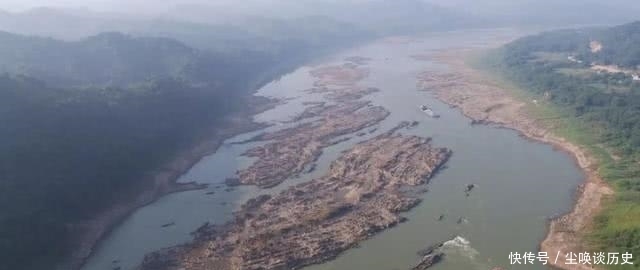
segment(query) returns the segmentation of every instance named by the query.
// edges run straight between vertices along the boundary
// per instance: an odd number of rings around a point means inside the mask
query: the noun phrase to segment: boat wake
[[[476,258],[479,253],[477,250],[472,247],[470,241],[460,236],[457,236],[451,240],[447,241],[443,243],[443,249],[456,252],[472,260]]]
[[[459,258],[469,260],[470,266],[468,269],[480,269],[484,270],[489,269],[494,269],[490,265],[490,261],[485,261],[479,257],[480,253],[476,249],[471,246],[471,242],[461,236],[457,236],[451,240],[444,242],[442,246],[442,250],[447,256],[452,255]]]

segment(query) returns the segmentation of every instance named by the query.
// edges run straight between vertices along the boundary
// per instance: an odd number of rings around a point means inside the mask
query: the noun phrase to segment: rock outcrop
[[[264,188],[276,186],[288,178],[300,174],[322,154],[322,150],[326,147],[343,142],[350,138],[337,138],[355,132],[374,125],[385,119],[389,114],[387,110],[379,106],[372,106],[370,102],[358,100],[364,96],[379,90],[365,87],[356,84],[368,75],[368,69],[352,63],[347,63],[343,65],[320,67],[310,72],[315,79],[314,87],[307,92],[325,93],[325,99],[332,101],[331,106],[324,102],[317,102],[307,103],[308,107],[299,115],[291,121],[301,123],[291,128],[259,135],[244,142],[267,140],[271,141],[265,145],[249,149],[244,155],[258,159],[247,168],[237,172],[237,176],[229,179],[228,184],[237,185],[241,184],[258,186]]]
[[[237,183],[255,185],[265,188],[274,186],[288,178],[304,171],[305,167],[314,162],[322,153],[323,148],[340,142],[333,139],[362,129],[373,125],[385,119],[390,113],[383,108],[378,106],[368,107],[368,102],[350,102],[332,106],[321,105],[309,107],[298,119],[320,116],[320,120],[306,123],[290,128],[262,135],[260,139],[272,141],[263,146],[256,147],[247,151],[244,155],[257,158],[253,164],[237,173]]]

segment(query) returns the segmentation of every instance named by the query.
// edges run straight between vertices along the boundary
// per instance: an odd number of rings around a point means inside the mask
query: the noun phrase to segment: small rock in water
[[[233,186],[237,186],[241,184],[240,179],[236,177],[232,177],[225,179],[225,181],[226,185],[231,187]]]
[[[468,184],[465,189],[465,192],[470,192],[475,188],[475,184]]]
[[[214,191],[210,191],[205,193],[207,195],[212,195],[216,193]]]
[[[457,220],[457,224],[467,223],[468,221],[465,217],[461,217]]]
[[[476,186],[475,184],[468,184],[465,188],[465,196],[468,197],[469,197],[471,192]]]
[[[311,173],[316,170],[317,164],[315,163],[313,163],[308,169],[306,172],[307,173]]]
[[[161,225],[162,229],[163,228],[169,227],[175,225],[175,222],[172,222],[168,223]]]

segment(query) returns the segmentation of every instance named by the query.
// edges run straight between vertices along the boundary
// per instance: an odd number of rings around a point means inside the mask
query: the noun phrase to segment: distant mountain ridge
[[[115,32],[103,33],[78,41],[61,41],[48,38],[22,36],[0,31],[0,73],[21,74],[35,77],[57,86],[120,86],[162,78],[181,79],[195,83],[213,83],[210,73],[225,77],[232,76],[239,66],[250,64],[261,66],[273,60],[271,56],[245,52],[243,59],[236,54],[222,54],[195,49],[173,39],[158,37],[135,37]]]
[[[161,38],[135,38],[118,33],[104,33],[76,42],[67,42],[54,40],[49,38],[25,37],[4,32],[0,32],[0,71],[8,73],[34,76],[55,84],[70,85],[94,84],[103,85],[121,85],[133,82],[160,77],[177,77],[186,76],[185,69],[190,65],[196,65],[200,57],[199,52],[173,40]]]
[[[38,8],[22,12],[0,12],[0,30],[27,35],[50,36],[58,39],[77,40],[102,32],[115,31],[138,35],[160,34],[167,37],[177,38],[184,42],[190,43],[179,38],[197,32],[204,33],[200,28],[205,27],[211,30],[206,36],[215,36],[219,39],[232,41],[239,35],[250,33],[258,37],[287,38],[281,33],[265,31],[261,32],[255,31],[269,25],[285,25],[297,32],[304,31],[308,32],[321,30],[318,36],[324,36],[326,28],[305,28],[310,21],[315,25],[323,24],[336,25],[358,31],[382,34],[404,34],[428,31],[447,30],[463,27],[477,27],[480,20],[473,15],[417,0],[400,0],[392,1],[375,0],[371,1],[331,1],[327,2],[311,1],[287,1],[266,5],[258,5],[251,10],[233,11],[231,6],[206,4],[181,4],[169,12],[152,15],[134,16],[116,13],[102,13],[85,10],[68,10],[57,8]],[[224,29],[235,29],[230,32]],[[336,36],[332,38],[348,38]]]

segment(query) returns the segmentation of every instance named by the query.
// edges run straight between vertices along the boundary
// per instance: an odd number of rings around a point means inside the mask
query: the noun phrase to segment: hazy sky
[[[21,11],[36,7],[48,6],[49,7],[82,8],[88,8],[97,11],[110,11],[151,13],[161,11],[166,11],[168,7],[178,4],[187,2],[192,3],[204,3],[221,2],[219,1],[193,0],[121,0],[0,0],[0,9],[15,11]],[[227,0],[222,1],[227,2]]]
[[[109,11],[150,12],[165,11],[170,7],[183,4],[204,4],[213,6],[222,5],[233,5],[237,7],[255,5],[266,5],[285,2],[290,2],[293,0],[200,0],[0,0],[0,9],[4,9],[14,11],[20,11],[36,7],[48,6],[53,7],[62,7],[85,8],[100,11]],[[313,0],[319,2],[329,2],[338,0]],[[346,0],[349,1],[367,1],[365,0]]]
[[[93,10],[106,11],[119,11],[142,12],[148,13],[152,12],[165,11],[170,7],[182,4],[193,4],[222,5],[247,6],[256,5],[265,6],[285,2],[300,2],[293,0],[192,0],[1,0],[0,9],[15,11],[20,11],[36,7],[46,6],[59,7],[89,8]],[[421,0],[427,2],[436,3],[440,5],[449,6],[482,6],[507,5],[514,3],[530,2],[532,0]],[[362,2],[371,0],[305,0],[308,2]],[[573,0],[578,2],[583,0]]]
[[[86,8],[96,11],[102,11],[147,14],[170,13],[176,5],[205,4],[221,11],[242,12],[246,10],[251,10],[261,12],[278,11],[290,10],[294,12],[300,8],[308,8],[314,4],[333,2],[341,3],[350,2],[383,1],[382,0],[0,0],[0,9],[15,11],[20,11],[35,7],[45,6],[75,8]],[[589,8],[605,11],[609,8],[614,8],[640,11],[640,0],[507,0],[420,0],[427,2],[445,6],[455,7],[472,13],[499,14],[507,14],[513,12],[527,15],[530,11],[547,12],[543,10],[548,8],[552,11],[573,12],[579,12]],[[398,0],[386,0],[390,1],[400,1]]]

